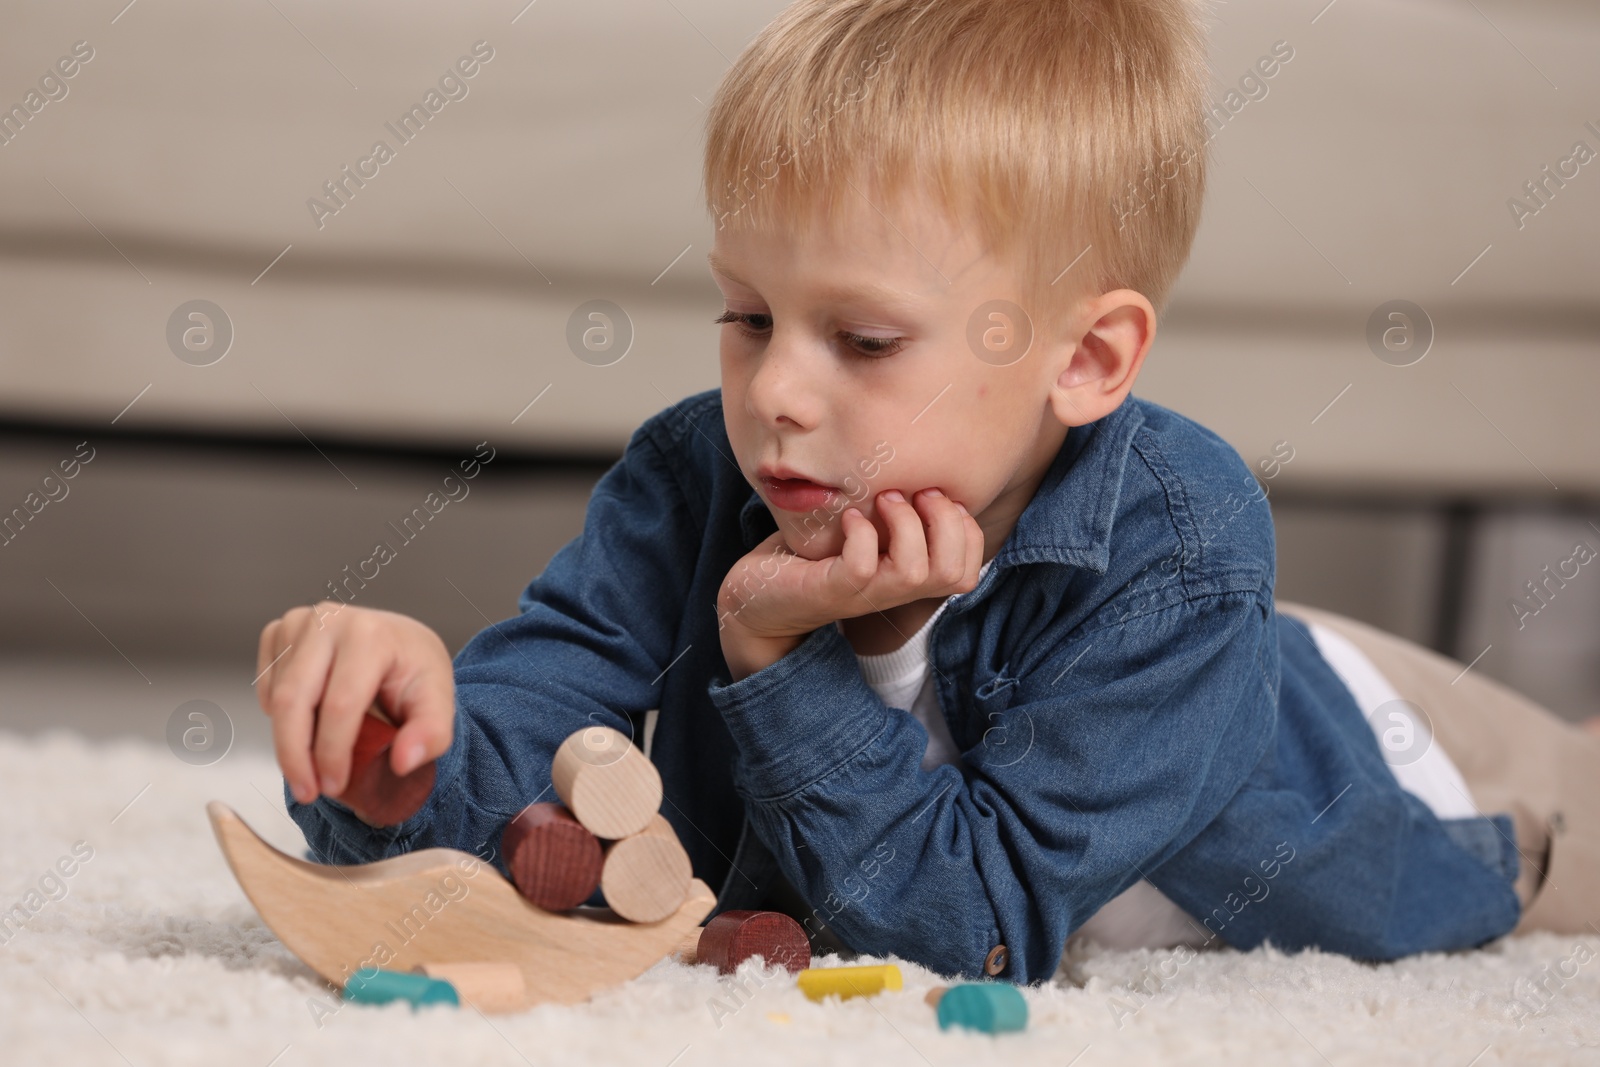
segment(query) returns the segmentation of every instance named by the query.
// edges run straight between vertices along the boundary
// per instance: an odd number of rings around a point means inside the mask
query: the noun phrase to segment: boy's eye
[[[898,352],[904,345],[900,338],[867,337],[847,331],[840,331],[837,336],[859,354],[869,358],[880,358]],[[741,333],[753,338],[759,338],[771,329],[771,315],[742,313],[727,310],[712,321],[719,324],[730,323],[737,325]]]
[[[763,333],[771,327],[770,316],[757,314],[738,313],[728,310],[713,321],[719,323],[733,323],[740,326],[741,331],[748,333],[752,332]]]

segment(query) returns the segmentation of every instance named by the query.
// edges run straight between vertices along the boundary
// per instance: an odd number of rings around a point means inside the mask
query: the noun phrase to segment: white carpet
[[[276,767],[267,753],[241,748],[207,769],[188,767],[162,747],[130,740],[94,746],[62,731],[31,739],[0,731],[0,910],[31,899],[43,905],[0,950],[0,1064],[218,1064],[283,1067],[305,1064],[533,1064],[614,1063],[682,1067],[707,1064],[1048,1064],[1054,1067],[1158,1063],[1343,1064],[1433,1063],[1458,1067],[1537,1063],[1600,1064],[1600,938],[1533,937],[1502,941],[1485,950],[1371,966],[1316,952],[1288,956],[1274,950],[1205,952],[1179,966],[1167,952],[1091,952],[1073,963],[1081,988],[1064,975],[1051,985],[1026,991],[1031,1015],[1028,1032],[993,1037],[939,1029],[923,998],[937,976],[901,960],[906,991],[866,1000],[810,1003],[785,976],[767,977],[752,963],[737,980],[665,960],[639,979],[578,1007],[543,1007],[518,1016],[481,1016],[472,1009],[342,1006],[319,1027],[311,1003],[329,996],[321,982],[274,939],[244,898],[215,844],[203,804],[222,798],[272,843],[297,854],[304,842],[283,809]],[[82,840],[93,856],[58,883],[48,875]]]

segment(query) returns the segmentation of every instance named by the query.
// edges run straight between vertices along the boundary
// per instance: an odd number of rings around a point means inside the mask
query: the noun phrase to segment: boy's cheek
[[[872,525],[877,533],[877,547],[881,554],[889,549],[891,533],[887,521],[876,506],[874,497],[851,503]],[[832,555],[837,555],[842,552],[844,543],[844,528],[842,516],[834,519],[834,529],[836,533]]]
[[[841,522],[837,516],[830,515],[825,509],[813,514],[798,516],[788,512],[777,512],[774,516],[785,536],[785,543],[794,554],[804,560],[815,562],[839,555],[843,549],[844,539]]]

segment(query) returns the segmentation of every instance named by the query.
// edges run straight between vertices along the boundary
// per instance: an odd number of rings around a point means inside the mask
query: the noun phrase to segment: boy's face
[[[720,327],[721,388],[727,433],[742,473],[762,497],[792,550],[812,561],[839,554],[844,540],[839,514],[853,504],[878,528],[880,551],[888,548],[888,528],[877,507],[877,494],[895,487],[909,500],[923,488],[936,487],[976,516],[985,536],[985,562],[999,550],[1067,433],[1050,404],[1051,389],[1073,348],[1036,335],[1024,353],[968,341],[972,330],[1027,329],[1009,318],[988,319],[982,306],[997,300],[1022,301],[1013,272],[986,254],[972,230],[957,227],[922,194],[912,194],[898,210],[865,188],[834,228],[797,219],[790,233],[720,229],[709,259],[729,312],[751,318]],[[831,489],[830,493],[772,487],[765,476],[775,466]]]

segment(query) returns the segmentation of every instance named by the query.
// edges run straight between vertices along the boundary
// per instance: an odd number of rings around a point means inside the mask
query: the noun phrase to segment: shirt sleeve
[[[453,659],[456,705],[452,745],[437,762],[435,786],[423,807],[403,824],[385,828],[370,827],[337,801],[321,795],[308,806],[296,802],[285,783],[285,804],[321,863],[360,863],[434,845],[471,851],[505,871],[498,844],[506,822],[530,802],[557,799],[549,787],[553,752],[568,735],[590,724],[614,727],[642,748],[644,714],[658,707],[664,672],[679,651],[673,647],[703,532],[667,459],[651,435],[649,422],[633,434],[622,458],[601,477],[588,502],[582,532],[561,548],[519,596],[519,615],[490,625],[471,639]]]
[[[960,765],[920,768],[927,733],[909,714],[888,707],[863,681],[852,648],[835,626],[821,627],[781,660],[734,682],[715,676],[708,687],[739,748],[734,778],[756,833],[817,914],[857,951],[908,958],[945,974],[984,977],[984,961],[995,945],[1005,944],[1010,963],[998,976],[1018,983],[1047,979],[1056,971],[1067,937],[1099,908],[1197,835],[1232,796],[1271,740],[1276,683],[1267,628],[1272,606],[1256,590],[1201,596],[1095,629],[1081,628],[1017,679],[995,679],[977,689],[971,702],[984,736],[965,750]],[[968,680],[941,679],[942,702]]]

